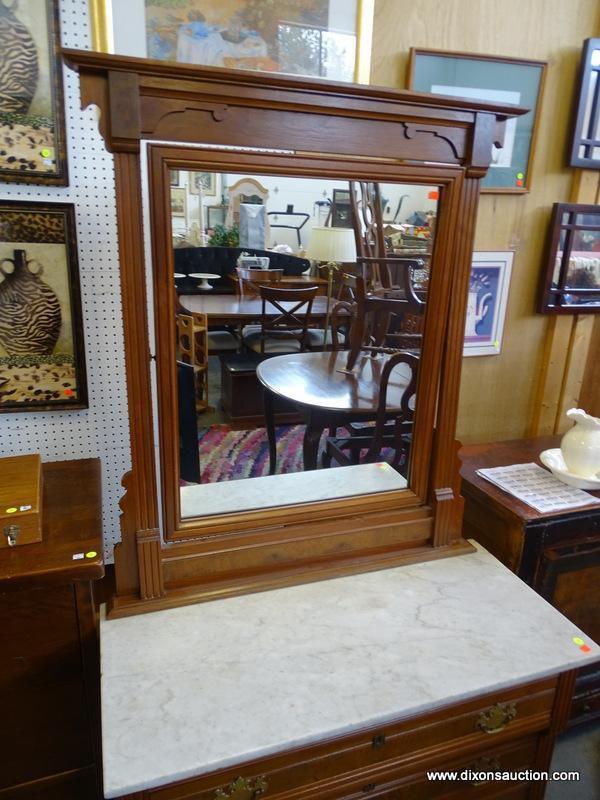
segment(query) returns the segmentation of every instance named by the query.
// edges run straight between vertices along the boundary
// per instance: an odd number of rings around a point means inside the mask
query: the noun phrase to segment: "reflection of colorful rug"
[[[202,483],[208,483],[262,476],[268,474],[269,462],[267,433],[265,428],[236,431],[230,429],[228,425],[216,424],[199,431],[199,446]],[[302,446],[304,431],[304,425],[278,426],[276,430],[278,458],[277,473],[290,473],[302,471]]]

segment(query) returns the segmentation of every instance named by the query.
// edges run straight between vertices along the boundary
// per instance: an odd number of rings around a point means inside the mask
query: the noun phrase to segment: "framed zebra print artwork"
[[[0,0],[0,181],[14,181],[39,184],[68,185],[65,138],[65,128],[58,0]]]
[[[74,204],[19,202],[0,200],[0,412],[37,411],[86,408],[88,404],[84,346],[75,227]]]

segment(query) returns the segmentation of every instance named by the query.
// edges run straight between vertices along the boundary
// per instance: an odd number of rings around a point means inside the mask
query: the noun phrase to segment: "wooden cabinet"
[[[465,499],[464,530],[466,536],[475,539],[585,632],[594,640],[600,639],[600,507],[589,507],[556,514],[542,514],[504,492],[476,474],[476,469],[520,463],[539,462],[537,457],[542,450],[559,446],[560,437],[543,437],[464,447],[460,454],[462,461],[462,493]],[[571,724],[600,716],[600,662],[579,672],[572,706]]]
[[[130,795],[125,800],[251,800],[261,797],[276,800],[357,800],[363,798],[382,800],[425,800],[429,798],[479,798],[484,797],[543,798],[544,782],[528,783],[524,777],[511,782],[483,780],[480,776],[463,780],[430,780],[427,770],[484,771],[548,770],[555,735],[565,722],[572,690],[573,672],[557,676],[485,695],[422,715],[394,722],[256,760],[207,775]]]
[[[100,463],[96,460],[44,464],[43,542],[3,549],[0,553],[0,693],[2,712],[0,731],[0,800],[90,800],[102,797],[99,775],[98,698],[99,683],[97,643],[92,581],[103,576],[100,499]]]

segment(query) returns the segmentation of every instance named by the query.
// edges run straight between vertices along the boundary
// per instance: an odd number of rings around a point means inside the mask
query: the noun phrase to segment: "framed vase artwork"
[[[190,194],[197,195],[201,193],[204,196],[216,196],[217,192],[216,187],[216,174],[211,172],[189,172],[189,188]]]
[[[369,83],[374,0],[256,0],[140,0],[136,3],[111,0],[91,0],[96,48],[108,52],[200,65],[277,72],[345,81]]]
[[[353,228],[353,216],[350,198],[350,190],[334,189],[333,193],[331,209],[331,227]]]
[[[463,356],[489,355],[498,355],[501,351],[502,341],[514,252],[512,251],[478,251],[473,253],[469,286]]]
[[[0,181],[56,185],[68,185],[65,137],[65,126],[58,0],[22,0],[10,3],[0,0],[0,166]]]
[[[171,213],[173,217],[185,217],[186,215],[187,203],[186,188],[171,188]]]
[[[481,191],[492,193],[522,193],[529,190],[546,68],[547,62],[477,54],[411,48],[408,81],[408,88],[418,91],[482,101],[519,105],[529,109],[528,113],[510,120],[506,123],[503,147],[493,146],[490,168],[481,182]]]
[[[73,204],[4,201],[0,201],[0,412],[61,410],[87,408],[87,387],[74,210]]]

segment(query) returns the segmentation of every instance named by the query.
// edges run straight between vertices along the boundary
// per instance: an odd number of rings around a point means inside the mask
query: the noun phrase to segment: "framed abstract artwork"
[[[487,355],[498,355],[501,351],[504,325],[514,252],[510,251],[479,251],[473,253],[468,297],[463,356]]]
[[[209,172],[189,172],[189,188],[190,194],[198,195],[201,192],[203,196],[216,196],[216,174]]]
[[[41,411],[59,409],[79,409],[87,407],[87,391],[85,357],[75,227],[74,204],[6,201],[0,201],[0,412],[15,411]]]
[[[95,43],[98,48],[114,53],[201,65],[267,71],[327,78],[333,80],[368,83],[369,79],[374,0],[257,0],[139,0],[135,3],[112,0],[91,0],[92,14],[95,24]]]
[[[547,62],[477,54],[411,48],[409,67],[408,88],[418,91],[476,100],[519,105],[529,109],[528,113],[507,122],[503,147],[493,146],[490,169],[481,183],[481,191],[493,193],[523,193],[530,189],[533,158]]]
[[[20,0],[10,3],[0,0],[0,181],[14,181],[39,184],[68,185],[65,138],[65,126],[59,24],[58,0]]]
[[[600,205],[563,203],[554,203],[541,278],[537,312],[561,314],[598,313],[600,309]]]

